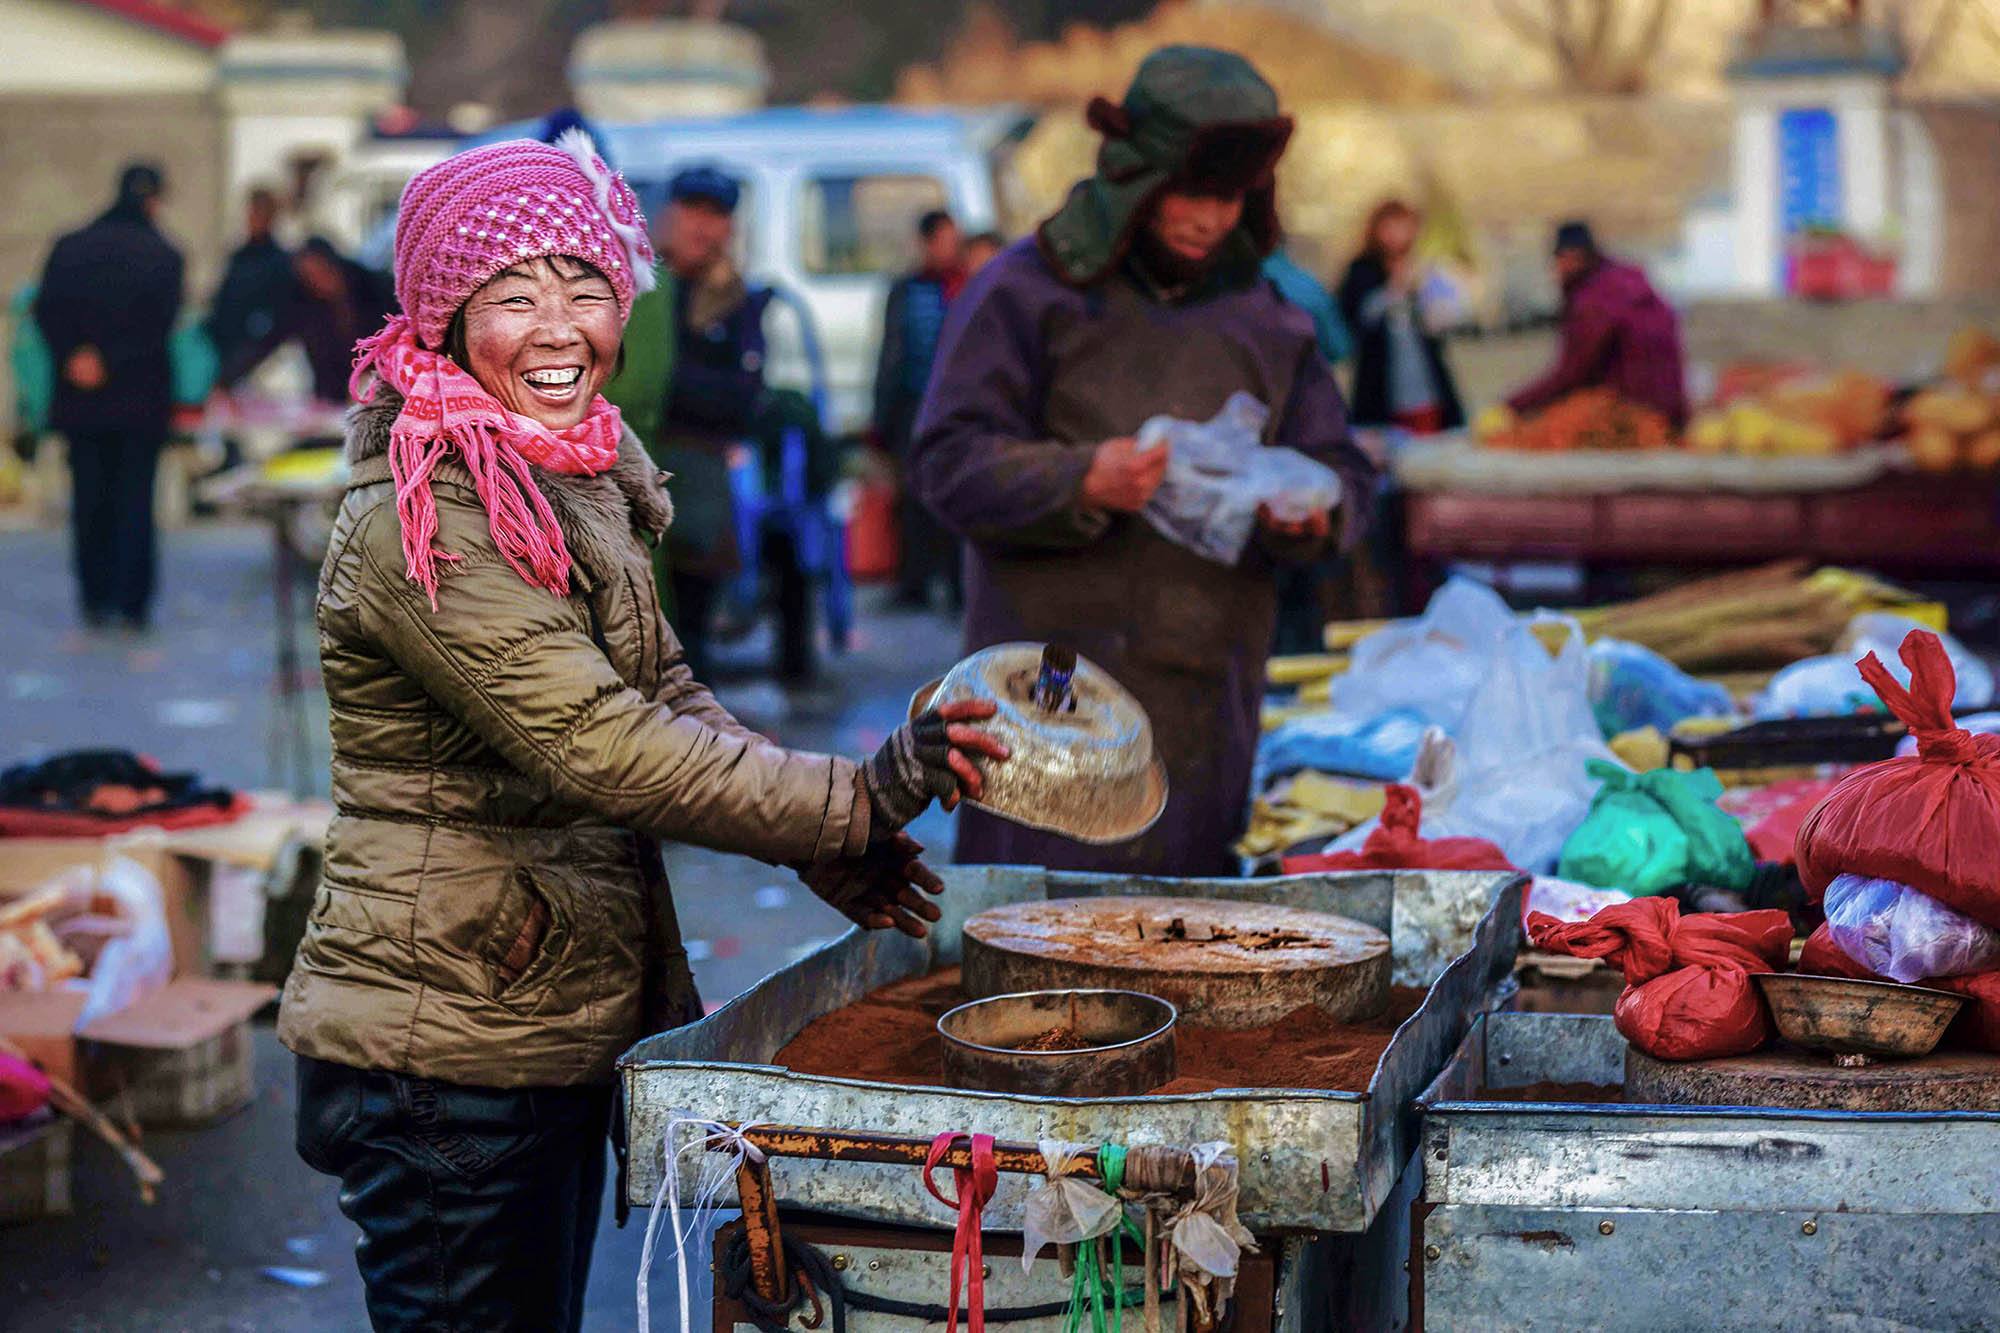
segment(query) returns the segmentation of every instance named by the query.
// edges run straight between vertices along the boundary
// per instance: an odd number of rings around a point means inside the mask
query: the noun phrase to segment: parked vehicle
[[[825,360],[828,428],[839,433],[856,432],[867,424],[883,304],[891,279],[914,262],[914,224],[930,208],[948,208],[968,232],[996,227],[1013,210],[1008,155],[1033,123],[1022,111],[937,111],[867,106],[837,109],[776,108],[723,117],[597,125],[601,147],[633,186],[649,213],[663,206],[669,179],[683,167],[706,163],[737,179],[743,194],[736,215],[740,265],[749,281],[793,292],[810,313]],[[811,383],[803,338],[789,309],[771,318],[768,382],[805,391]],[[538,133],[539,121],[501,125],[461,144],[436,142],[438,156],[471,144]],[[392,207],[370,227],[370,246],[386,252],[394,218]],[[357,166],[346,175],[372,187],[375,208],[382,208],[382,180]]]

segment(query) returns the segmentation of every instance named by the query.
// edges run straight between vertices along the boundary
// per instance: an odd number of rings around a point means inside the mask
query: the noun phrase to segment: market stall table
[[[1457,561],[1575,561],[1588,571],[1646,564],[1711,567],[1736,566],[1792,555],[1910,575],[1991,577],[2000,573],[2000,485],[1991,473],[1910,472],[1899,449],[1877,446],[1828,457],[1773,458],[1686,452],[1533,454],[1481,448],[1460,437],[1407,443],[1396,454],[1392,471],[1402,495],[1408,551],[1429,572]]]

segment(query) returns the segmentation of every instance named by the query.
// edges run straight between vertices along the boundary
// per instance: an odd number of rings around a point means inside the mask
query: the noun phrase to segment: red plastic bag
[[[33,1065],[11,1056],[0,1054],[0,1124],[21,1119],[39,1110],[48,1103],[51,1088],[47,1077]]]
[[[1848,956],[1834,940],[1829,926],[1823,922],[1806,940],[1794,970],[1802,974],[1864,980],[1889,980],[1872,972]]]
[[[1798,832],[1811,812],[1839,783],[1831,780],[1809,780],[1777,785],[1794,787],[1799,793],[1748,827],[1746,836],[1757,862],[1793,865]]]
[[[1569,924],[1540,913],[1529,915],[1528,938],[1539,948],[1579,957],[1600,958],[1623,970],[1628,986],[1614,1007],[1614,1024],[1633,1046],[1660,1060],[1693,1060],[1744,1054],[1762,1047],[1771,1034],[1770,1018],[1751,974],[1780,970],[1788,959],[1792,930],[1789,914],[1776,910],[1681,916],[1678,901],[1653,895],[1605,908],[1586,922]]]
[[[2000,928],[2000,735],[1976,735],[1957,727],[1950,713],[1957,682],[1945,649],[1935,634],[1918,629],[1904,638],[1899,655],[1912,674],[1908,690],[1899,684],[1872,652],[1857,665],[1862,676],[1917,739],[1918,754],[1870,764],[1850,774],[1808,815],[1796,842],[1797,866],[1809,896],[1816,902],[1837,875],[1849,873],[1903,883],[1986,925]]]
[[[1922,985],[1965,995],[1968,1000],[1943,1038],[1943,1045],[2000,1053],[2000,971],[1927,980]],[[1849,958],[1833,941],[1829,927],[1822,925],[1807,940],[1795,970],[1801,973],[1863,980],[1890,981]]]
[[[1420,837],[1421,797],[1414,787],[1404,784],[1392,784],[1387,787],[1385,806],[1376,829],[1371,832],[1359,851],[1311,854],[1284,858],[1280,865],[1285,874],[1378,869],[1514,870],[1505,853],[1487,839],[1458,836],[1426,840]]]

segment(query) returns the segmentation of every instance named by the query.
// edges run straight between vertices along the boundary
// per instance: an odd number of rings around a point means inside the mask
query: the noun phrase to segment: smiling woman
[[[554,255],[504,268],[471,296],[447,326],[442,350],[508,409],[558,431],[580,424],[602,385],[623,370],[623,321],[611,282],[596,266],[572,256]]]
[[[967,751],[1004,759],[1005,748],[970,725],[992,706],[956,704],[907,724],[867,763],[785,750],[741,726],[692,675],[673,629],[661,618],[648,548],[671,518],[662,480],[599,387],[615,372],[633,297],[650,284],[654,260],[633,194],[580,136],[549,145],[519,140],[475,149],[417,175],[402,197],[396,245],[398,315],[358,347],[348,448],[351,482],[329,544],[317,611],[334,754],[325,876],[280,1011],[279,1036],[299,1056],[298,1149],[309,1164],[341,1179],[340,1206],[362,1232],[357,1256],[375,1329],[573,1330],[578,1326],[604,1176],[614,1060],[642,1035],[701,1015],[656,842],[665,836],[794,866],[808,887],[858,925],[924,934],[940,885],[899,830],[933,800],[983,791]]]

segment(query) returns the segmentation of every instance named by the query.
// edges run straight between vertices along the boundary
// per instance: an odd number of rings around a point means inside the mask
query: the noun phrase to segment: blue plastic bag
[[[1728,716],[1734,712],[1733,698],[1724,686],[1694,678],[1658,654],[1638,644],[1605,638],[1589,646],[1589,692],[1591,705],[1599,726],[1607,738],[1650,725],[1665,733],[1690,716]]]
[[[1277,778],[1303,769],[1384,780],[1399,780],[1411,771],[1426,724],[1422,715],[1410,709],[1395,709],[1366,718],[1339,712],[1318,713],[1286,722],[1265,737],[1259,756],[1266,778]]]

